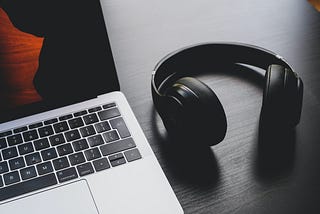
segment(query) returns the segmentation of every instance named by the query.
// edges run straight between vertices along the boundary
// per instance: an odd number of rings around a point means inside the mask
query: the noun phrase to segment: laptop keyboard
[[[84,176],[140,159],[141,155],[133,140],[127,127],[115,103],[110,103],[105,105],[95,107],[59,117],[35,123],[0,133],[0,201],[5,200],[26,193],[37,190]]]

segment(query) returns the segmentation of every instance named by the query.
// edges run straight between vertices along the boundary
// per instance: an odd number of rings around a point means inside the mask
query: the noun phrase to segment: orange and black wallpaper
[[[33,79],[38,67],[39,55],[43,40],[42,38],[29,34],[23,32],[14,27],[4,10],[0,7],[0,110],[31,103],[41,100],[41,99],[34,87],[33,83]]]

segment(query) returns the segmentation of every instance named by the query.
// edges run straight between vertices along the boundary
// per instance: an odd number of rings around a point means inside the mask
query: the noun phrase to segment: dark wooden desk
[[[191,0],[187,1],[169,0],[156,1],[148,0],[104,0],[108,30],[119,76],[122,90],[127,97],[152,147],[180,202],[186,213],[320,213],[320,189],[320,136],[319,132],[320,120],[320,14],[311,7],[306,0],[260,1],[251,0],[233,1]],[[197,164],[188,165],[195,156],[187,156],[177,153],[173,155],[163,146],[166,140],[164,128],[153,108],[150,90],[151,71],[157,62],[168,53],[179,48],[196,43],[217,41],[233,41],[249,43],[267,48],[284,56],[305,82],[304,104],[301,121],[296,130],[293,141],[294,147],[282,153],[287,162],[283,165],[280,159],[272,164],[261,164],[261,155],[257,149],[258,117],[261,105],[262,88],[256,82],[233,73],[228,74],[221,72],[201,78],[215,90],[224,105],[228,120],[228,129],[226,137],[223,142],[212,148],[213,156],[200,160],[195,160]],[[185,159],[185,165],[181,163],[180,159]],[[272,153],[268,156],[272,161]]]

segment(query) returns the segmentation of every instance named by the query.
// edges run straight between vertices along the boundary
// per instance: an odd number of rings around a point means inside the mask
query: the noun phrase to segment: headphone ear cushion
[[[197,142],[207,145],[214,145],[222,141],[225,137],[227,125],[226,116],[223,108],[218,98],[212,90],[206,85],[197,79],[189,77],[185,77],[178,80],[167,90],[166,95],[167,96],[175,97],[181,103],[182,107],[180,112],[177,116],[179,121],[177,124],[180,124],[179,133],[188,139],[197,140]]]

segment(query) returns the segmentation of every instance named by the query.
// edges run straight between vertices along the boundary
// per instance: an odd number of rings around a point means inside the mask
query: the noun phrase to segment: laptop
[[[106,30],[105,22],[99,1],[90,0],[76,3],[70,0],[70,3],[64,2],[62,6],[56,8],[53,2],[46,6],[55,12],[55,18],[51,20],[45,8],[28,5],[16,5],[4,4],[4,8],[11,16],[17,10],[25,22],[31,14],[36,16],[40,9],[44,21],[48,23],[49,28],[33,28],[38,24],[33,17],[33,25],[16,25],[23,31],[46,37],[43,41],[38,67],[35,74],[24,73],[20,75],[10,75],[3,67],[0,71],[1,82],[0,95],[1,99],[0,128],[0,213],[67,214],[73,213],[82,214],[131,213],[184,213],[126,99],[120,89]]]

